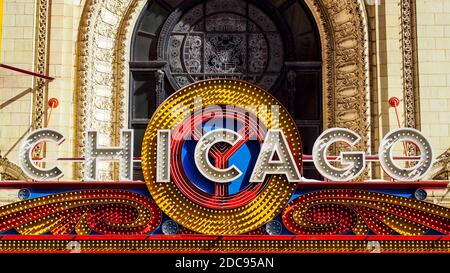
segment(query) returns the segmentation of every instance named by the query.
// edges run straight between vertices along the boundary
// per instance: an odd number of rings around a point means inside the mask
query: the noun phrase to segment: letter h
[[[84,180],[97,180],[97,168],[98,160],[107,161],[119,161],[119,180],[123,180],[128,181],[133,179],[133,130],[121,130],[120,147],[106,147],[98,148],[98,131],[88,131],[86,134],[85,159],[84,166]]]

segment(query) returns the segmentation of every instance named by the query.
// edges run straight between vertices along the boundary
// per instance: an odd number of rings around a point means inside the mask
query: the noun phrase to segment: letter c
[[[55,130],[45,128],[43,129],[39,129],[35,131],[30,133],[21,144],[19,148],[19,164],[21,168],[28,176],[34,180],[38,180],[42,181],[49,180],[56,180],[62,177],[63,175],[62,171],[58,167],[54,166],[53,168],[41,168],[37,166],[33,163],[33,158],[32,153],[34,148],[38,143],[47,141],[55,144],[60,145],[65,139],[63,135]]]

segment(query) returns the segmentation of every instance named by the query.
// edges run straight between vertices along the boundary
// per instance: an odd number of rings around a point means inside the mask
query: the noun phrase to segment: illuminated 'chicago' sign
[[[223,224],[223,220],[242,223],[237,234],[253,229],[277,214],[287,202],[294,191],[296,183],[305,181],[301,174],[302,161],[301,140],[294,121],[285,108],[269,94],[252,85],[236,81],[234,85],[212,81],[196,83],[196,88],[188,87],[177,92],[161,105],[148,125],[143,142],[142,157],[143,173],[150,192],[161,209],[173,219],[193,230],[204,233],[236,233],[235,229]],[[426,175],[433,163],[433,152],[429,142],[418,130],[407,128],[392,131],[381,141],[378,157],[384,171],[393,178],[402,181],[416,181]],[[348,181],[357,178],[366,169],[365,153],[360,151],[341,152],[337,163],[327,160],[327,149],[338,143],[343,143],[353,149],[362,138],[356,132],[343,128],[333,128],[324,131],[315,142],[312,155],[315,168],[326,178],[333,181]],[[133,180],[133,130],[122,130],[119,147],[100,147],[97,131],[90,131],[85,134],[84,181],[96,181],[98,161],[119,161],[119,179],[123,181]],[[20,166],[27,175],[38,181],[59,179],[64,173],[57,166],[43,167],[33,162],[33,150],[40,142],[50,142],[60,145],[64,140],[64,136],[54,129],[40,129],[29,134],[20,146]],[[420,150],[419,160],[406,168],[398,165],[393,159],[393,146],[400,142],[406,142]],[[238,213],[220,217],[226,208],[243,210],[246,214],[260,210],[261,216],[250,220]],[[201,209],[195,222],[179,215],[188,215],[200,205]],[[272,201],[258,209],[253,205],[272,195]],[[212,214],[207,226],[200,224],[204,219],[203,214]],[[207,185],[213,185],[210,193]],[[239,187],[234,186],[238,180]]]
[[[295,251],[367,251],[369,244],[363,241],[371,235],[410,235],[409,239],[377,241],[380,251],[448,251],[448,240],[431,241],[433,236],[417,242],[414,236],[433,234],[450,234],[450,209],[424,201],[426,193],[423,187],[435,183],[420,181],[432,167],[434,156],[430,143],[422,133],[414,129],[404,128],[391,131],[380,142],[377,155],[369,155],[360,150],[362,138],[358,133],[344,128],[331,128],[324,131],[313,144],[311,157],[303,153],[301,138],[294,119],[278,100],[257,86],[242,81],[228,80],[208,80],[194,83],[176,92],[161,104],[149,122],[142,141],[141,158],[133,157],[133,130],[121,130],[119,145],[112,147],[102,147],[103,136],[95,131],[86,131],[84,153],[78,157],[62,159],[83,161],[83,180],[78,183],[39,183],[17,182],[11,184],[26,197],[19,202],[0,207],[0,233],[4,239],[15,232],[24,235],[42,235],[42,240],[25,243],[14,237],[4,244],[4,249],[22,250],[39,248],[48,251],[60,251],[69,243],[76,243],[82,251],[203,251]],[[56,130],[46,128],[31,132],[19,146],[19,165],[27,175],[36,181],[53,181],[63,177],[63,172],[56,163],[36,155],[36,146],[59,145],[64,142],[64,136]],[[145,182],[122,183],[98,182],[102,161],[117,161],[120,182],[133,180],[133,163],[139,160]],[[345,181],[364,180],[367,162],[378,160],[385,173],[399,182],[373,183],[340,183]],[[303,162],[312,161],[317,171],[328,181],[318,181],[306,178]],[[73,235],[94,236],[81,238],[76,242],[59,241],[60,245],[46,242],[54,239],[48,234],[65,235],[72,241]],[[419,155],[400,157],[394,156],[395,146],[402,146],[415,151]],[[317,237],[291,237],[297,235],[327,235],[321,239]],[[345,240],[326,237],[333,234],[347,236]],[[339,151],[339,156],[328,156],[329,151]],[[173,234],[187,235],[178,237],[160,237]],[[141,237],[121,237],[125,235],[146,235]],[[348,239],[351,234],[361,236]],[[246,235],[227,237],[221,235]]]
[[[433,152],[429,141],[417,130],[409,128],[395,130],[386,135],[379,149],[379,160],[384,171],[393,178],[402,181],[416,181],[425,176],[432,166],[433,160]],[[332,165],[328,159],[326,154],[329,147],[338,142],[343,142],[353,147],[361,138],[357,133],[345,128],[331,128],[322,133],[313,146],[313,161],[316,168],[324,177],[336,181],[347,181],[357,178],[363,171],[365,167],[365,153],[360,151],[356,152],[342,152],[339,157],[342,168],[338,168]],[[285,175],[289,182],[303,182],[298,166],[293,156],[283,131],[279,129],[269,129],[262,144],[249,182],[263,182],[267,175]],[[225,143],[233,147],[243,140],[244,136],[239,133],[229,129],[213,129],[200,137],[196,145],[194,158],[195,166],[202,175],[215,183],[228,183],[241,177],[243,173],[238,167],[232,165],[225,168],[215,166],[210,159],[211,150],[214,145],[220,143]],[[85,159],[85,174],[84,179],[87,181],[96,179],[97,161],[102,160],[111,161],[115,160],[119,162],[120,180],[132,180],[133,146],[133,131],[123,129],[121,137],[121,147],[98,148],[97,131],[90,131],[86,133],[87,145]],[[25,173],[35,180],[55,180],[63,176],[62,171],[56,166],[43,169],[33,164],[33,147],[42,142],[47,141],[59,144],[64,141],[64,136],[54,129],[40,129],[29,134],[20,147],[20,166]],[[156,182],[171,182],[170,172],[171,164],[170,155],[172,130],[157,130],[157,151]],[[419,162],[412,167],[406,168],[398,166],[393,160],[393,146],[400,141],[406,141],[416,146],[422,151]]]
[[[201,176],[214,183],[225,184],[241,178],[249,172],[249,183],[262,183],[269,175],[284,175],[288,182],[303,182],[301,174],[301,145],[295,123],[282,105],[272,97],[261,90],[256,91],[256,87],[239,82],[238,87],[230,95],[220,94],[212,103],[208,103],[215,94],[207,93],[210,86],[190,91],[191,86],[175,94],[159,108],[149,125],[145,136],[152,136],[151,140],[144,140],[144,147],[150,142],[155,143],[156,155],[156,164],[151,166],[156,174],[154,178],[155,182],[171,182],[173,177],[172,168],[185,170],[185,166],[171,166],[178,163],[175,159],[192,151],[191,162]],[[400,181],[416,181],[425,176],[432,166],[433,160],[433,152],[429,141],[417,130],[410,128],[396,129],[386,135],[380,144],[378,158],[383,169],[390,177]],[[362,138],[357,133],[345,128],[332,128],[323,132],[316,141],[312,150],[313,161],[316,169],[326,178],[333,181],[348,181],[357,178],[366,168],[365,153],[360,151],[342,152],[338,158],[340,167],[327,160],[327,150],[337,143],[343,143],[353,149]],[[133,179],[133,130],[121,130],[120,147],[99,147],[98,132],[89,130],[85,136],[84,181],[97,180],[97,161],[119,161],[119,179],[125,181]],[[35,131],[28,135],[20,146],[20,165],[24,172],[34,180],[56,180],[64,175],[57,166],[42,168],[33,163],[33,150],[40,142],[50,142],[60,145],[64,140],[64,136],[56,130],[46,128]],[[399,166],[393,161],[393,147],[399,142],[414,146],[420,153],[420,160],[407,168]],[[247,146],[254,154],[258,151],[254,164],[247,165],[245,170],[227,161],[247,143],[253,143],[253,147]],[[159,126],[154,126],[162,114],[167,115],[162,121],[176,120],[172,126],[162,122]],[[172,99],[191,92],[198,92],[193,96],[187,96],[182,99]],[[248,93],[237,96],[243,90]],[[179,145],[189,143],[189,147]]]

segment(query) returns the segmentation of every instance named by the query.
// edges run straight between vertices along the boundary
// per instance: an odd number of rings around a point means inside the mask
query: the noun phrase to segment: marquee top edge
[[[305,182],[298,182],[298,189],[371,189],[375,190],[404,189],[417,189],[421,188],[426,189],[444,189],[450,187],[450,181],[428,181],[406,182],[382,181],[345,182],[325,181],[309,181]],[[129,189],[146,189],[146,183],[142,181],[41,181],[37,182],[29,181],[0,181],[0,189],[40,188],[55,189]]]

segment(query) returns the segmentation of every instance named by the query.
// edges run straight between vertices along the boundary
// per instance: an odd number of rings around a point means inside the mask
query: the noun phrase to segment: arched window
[[[139,18],[133,34],[130,67],[130,90],[129,125],[135,132],[135,156],[140,156],[141,144],[146,126],[157,106],[168,96],[176,90],[190,83],[200,80],[214,78],[235,78],[255,83],[274,94],[291,112],[300,130],[305,154],[311,154],[312,144],[322,130],[321,46],[318,31],[312,16],[303,0],[291,1],[273,0],[269,1],[219,0],[189,1],[171,0],[154,0],[149,2]],[[304,175],[309,178],[316,178],[320,177],[311,164],[304,164]],[[136,165],[136,179],[142,179],[139,165]]]

